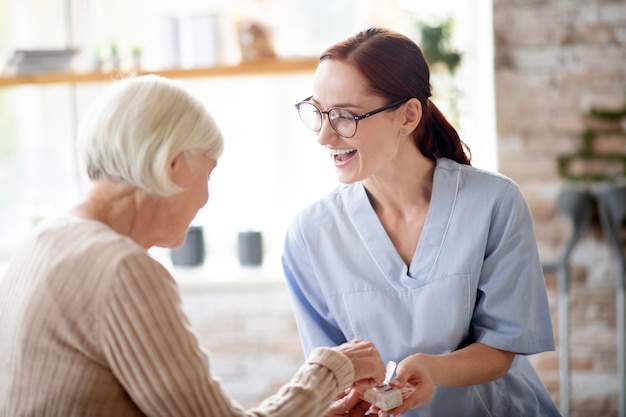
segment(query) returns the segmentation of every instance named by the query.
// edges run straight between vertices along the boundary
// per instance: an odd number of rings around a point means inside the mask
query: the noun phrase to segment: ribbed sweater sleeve
[[[321,347],[312,351],[307,360],[288,384],[284,385],[276,395],[265,400],[258,409],[251,410],[253,416],[292,416],[296,417],[303,416],[323,416],[336,394],[345,389],[350,385],[354,377],[354,372],[351,362],[342,354],[329,348]]]
[[[343,354],[328,348],[320,348],[314,351],[290,382],[275,395],[263,402],[259,407],[247,412],[231,400],[210,373],[208,356],[201,348],[181,307],[181,301],[174,281],[160,265],[137,258],[127,257],[119,268],[117,282],[111,288],[105,315],[106,325],[103,334],[106,354],[115,375],[141,410],[150,416],[205,416],[220,417],[253,415],[258,416],[322,416],[337,393],[350,385],[355,376],[351,363]]]

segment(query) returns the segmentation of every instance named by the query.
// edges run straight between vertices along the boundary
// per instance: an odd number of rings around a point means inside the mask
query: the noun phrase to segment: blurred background
[[[454,40],[451,32],[448,41],[464,51],[456,80],[441,71],[441,105],[446,108],[454,101],[457,121],[462,117],[466,140],[475,150],[475,162],[495,169],[495,123],[493,105],[492,49],[477,45],[491,45],[490,27],[476,24],[474,14],[481,12],[487,20],[491,12],[486,1],[466,2],[460,7],[449,1],[418,10],[394,1],[205,1],[131,1],[3,0],[1,4],[0,49],[8,63],[16,51],[39,49],[75,49],[71,65],[76,72],[113,71],[112,77],[136,69],[133,53],[140,50],[140,70],[151,71],[178,68],[177,74],[205,103],[218,122],[227,140],[226,151],[211,181],[211,202],[198,216],[196,223],[206,226],[208,256],[234,256],[238,231],[251,229],[262,230],[268,259],[281,248],[284,229],[297,210],[329,190],[336,182],[333,169],[323,148],[316,143],[315,136],[302,127],[293,105],[309,95],[316,58],[325,47],[368,25],[390,26],[415,38],[420,36],[419,21],[435,24],[447,19],[454,22]],[[74,151],[74,128],[83,111],[107,83],[107,79],[95,82],[65,82],[42,85],[28,83],[0,90],[2,146],[0,150],[0,186],[3,191],[0,203],[0,257],[8,257],[20,233],[80,197],[86,183]],[[310,59],[311,64],[303,71],[256,75],[252,70],[241,76],[230,76],[228,69],[215,76],[187,76],[197,67],[238,65],[243,57],[239,27],[250,20],[266,27],[273,52],[279,60]],[[6,64],[5,74],[13,74],[22,68]],[[467,89],[460,90],[462,76]]]
[[[173,265],[169,250],[150,251],[179,278],[186,307],[204,344],[212,353],[212,367],[235,399],[252,406],[290,378],[303,359],[280,269],[282,238],[296,212],[338,184],[326,152],[300,123],[293,104],[309,95],[316,59],[325,47],[369,26],[385,26],[410,36],[428,53],[435,102],[457,128],[472,151],[474,166],[503,173],[519,183],[533,214],[541,256],[547,265],[558,261],[577,227],[556,204],[565,189],[583,191],[593,196],[605,189],[623,184],[626,171],[626,8],[624,0],[442,0],[435,2],[408,0],[150,0],[0,0],[0,272],[21,239],[42,221],[77,202],[88,184],[75,154],[75,128],[85,108],[112,80],[133,72],[155,72],[182,80],[206,105],[224,132],[226,151],[210,181],[210,201],[193,222],[204,231],[203,261],[194,266]],[[618,416],[618,358],[616,296],[617,258],[594,208],[587,229],[567,261],[568,278],[569,400],[560,407],[571,416]],[[558,404],[564,393],[558,351],[534,356],[534,363]],[[239,233],[256,230],[262,234],[262,262],[256,266],[239,263]],[[545,268],[558,344],[559,321],[558,280],[554,268]]]

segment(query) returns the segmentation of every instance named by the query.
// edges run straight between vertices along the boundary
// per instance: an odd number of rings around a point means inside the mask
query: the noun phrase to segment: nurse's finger
[[[434,386],[427,384],[415,385],[408,383],[400,388],[402,395],[403,403],[397,407],[380,414],[381,415],[385,416],[393,414],[395,417],[406,412],[411,409],[418,408],[432,401],[432,397],[434,393]],[[390,385],[397,387],[397,382],[395,379]]]

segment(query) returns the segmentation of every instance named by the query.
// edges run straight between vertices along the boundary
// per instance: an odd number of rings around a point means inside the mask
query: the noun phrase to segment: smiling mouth
[[[353,157],[356,153],[356,149],[328,149],[328,150],[330,154],[333,158],[335,162],[339,162],[339,163],[347,161]]]

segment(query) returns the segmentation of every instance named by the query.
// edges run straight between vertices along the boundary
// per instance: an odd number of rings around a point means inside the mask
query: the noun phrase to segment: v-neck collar
[[[347,189],[343,199],[348,213],[361,238],[381,272],[390,282],[394,283],[399,281],[407,287],[416,287],[430,281],[432,272],[436,265],[444,241],[447,235],[449,222],[454,209],[460,180],[460,170],[458,164],[446,159],[438,159],[433,176],[433,186],[430,204],[422,232],[412,259],[410,267],[408,267],[396,249],[375,212],[369,200],[366,189],[362,182],[357,183]]]

